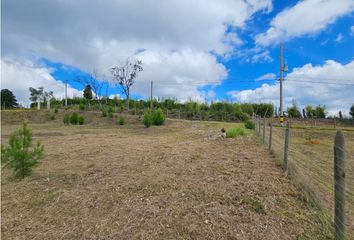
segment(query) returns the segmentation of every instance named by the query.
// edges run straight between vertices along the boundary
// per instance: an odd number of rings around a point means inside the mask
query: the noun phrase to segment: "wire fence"
[[[322,210],[330,215],[332,220],[332,226],[336,229],[334,233],[337,239],[350,239],[354,234],[354,127],[340,127],[343,133],[345,142],[344,146],[337,146],[334,142],[335,136],[338,137],[338,125],[319,124],[315,125],[311,124],[305,124],[299,121],[289,122],[285,125],[278,124],[276,119],[267,119],[254,116],[253,120],[256,124],[256,131],[261,140],[269,149],[283,167],[286,172],[310,194]],[[337,149],[336,154],[341,151],[344,155],[338,160],[343,161],[343,165],[335,164],[335,148]],[[286,140],[286,130],[290,134]],[[338,197],[342,192],[343,198]],[[286,141],[288,141],[288,148],[286,148]],[[335,169],[337,169],[337,175],[335,176]]]

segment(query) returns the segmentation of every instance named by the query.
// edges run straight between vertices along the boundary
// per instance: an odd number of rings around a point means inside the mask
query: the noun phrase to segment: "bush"
[[[70,119],[70,123],[74,125],[77,125],[79,121],[79,115],[75,112],[71,115]]]
[[[255,123],[253,121],[249,120],[248,119],[245,123],[245,127],[248,129],[255,129]]]
[[[154,125],[163,125],[165,120],[165,117],[161,109],[160,108],[158,109],[157,110],[153,112],[152,117],[152,121]]]
[[[78,121],[79,124],[82,125],[84,124],[85,120],[84,116],[79,116]]]
[[[143,119],[145,127],[148,128],[152,125],[153,121],[153,119],[152,115],[150,111],[146,111],[144,115],[144,119]]]
[[[50,118],[51,120],[55,120],[55,115],[51,115]]]
[[[69,122],[70,118],[69,114],[65,114],[64,117],[64,118],[63,120],[64,124],[69,125]]]
[[[234,138],[238,136],[243,136],[245,135],[245,131],[244,128],[239,127],[235,127],[233,128],[232,128],[228,130],[227,129],[226,136],[228,138]]]
[[[32,148],[32,134],[31,130],[27,127],[27,123],[24,123],[22,128],[17,131],[11,135],[9,142],[9,146],[5,147],[1,144],[1,159],[2,167],[8,166],[14,169],[15,177],[23,179],[24,177],[29,175],[32,171],[32,167],[38,164],[39,160],[43,157],[44,146],[37,142],[36,146]]]
[[[119,125],[124,125],[125,123],[125,118],[122,116],[120,116],[119,119]]]
[[[54,111],[54,113],[58,113],[58,108],[55,108]]]
[[[109,106],[107,111],[108,113],[112,113],[113,115],[114,111],[113,107]]]
[[[80,103],[79,106],[80,111],[81,110],[85,110],[85,107],[84,103]]]
[[[102,117],[106,117],[107,116],[107,112],[104,108],[102,111]]]
[[[112,112],[108,112],[108,116],[109,118],[113,118],[113,113]]]

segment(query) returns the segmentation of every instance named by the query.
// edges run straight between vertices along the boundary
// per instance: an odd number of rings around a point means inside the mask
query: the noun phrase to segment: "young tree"
[[[349,113],[352,117],[354,120],[354,104],[353,104],[350,109],[350,112]]]
[[[102,89],[105,85],[109,85],[107,83],[107,81],[101,80],[99,80],[98,74],[96,70],[93,70],[92,73],[85,76],[77,76],[75,80],[76,80],[76,82],[83,84],[85,87],[85,91],[88,84],[89,85],[91,89],[91,93],[92,93],[95,95],[91,97],[95,99],[98,101],[98,102],[102,110],[101,98],[102,94]]]
[[[1,92],[1,103],[4,108],[12,108],[18,106],[17,101],[14,95],[10,90],[6,89],[2,89]]]
[[[88,84],[87,84],[84,90],[83,95],[85,99],[90,100],[91,100],[93,96],[92,97],[92,93],[91,86]]]
[[[125,95],[126,99],[126,108],[129,112],[129,106],[130,90],[131,86],[135,83],[135,80],[137,76],[137,74],[143,70],[142,63],[142,61],[138,60],[137,60],[133,63],[128,59],[127,59],[124,64],[111,68],[111,72],[113,80],[114,83],[120,85],[122,89],[122,93]]]
[[[47,104],[47,109],[50,110],[50,102],[53,97],[54,96],[53,91],[45,92],[44,90],[43,95],[43,97],[45,101]]]
[[[42,100],[47,101],[47,106],[49,109],[50,105],[50,100],[53,96],[53,91],[45,92],[43,87],[40,87],[37,89],[30,87],[29,89],[31,97],[30,98],[31,101],[36,102],[37,102],[37,107],[39,111],[40,109],[40,104]]]
[[[315,110],[316,112],[316,117],[319,118],[325,118],[327,114],[326,107],[323,105],[318,105]]]
[[[31,130],[27,127],[27,123],[24,123],[22,128],[17,131],[11,135],[9,142],[9,146],[5,147],[1,144],[1,161],[4,165],[3,164],[2,168],[8,166],[14,169],[15,177],[23,179],[25,176],[30,175],[33,166],[37,165],[39,160],[43,157],[44,146],[38,142],[36,146],[32,148],[32,134]]]
[[[301,116],[301,114],[297,106],[297,104],[295,100],[294,101],[293,99],[292,106],[287,108],[287,110],[289,117],[296,118],[300,118]]]

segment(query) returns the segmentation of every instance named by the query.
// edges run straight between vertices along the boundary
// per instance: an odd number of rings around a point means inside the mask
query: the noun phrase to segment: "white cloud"
[[[319,104],[324,104],[327,106],[330,113],[335,114],[340,110],[346,113],[348,113],[350,107],[353,103],[354,81],[353,82],[354,70],[354,61],[344,65],[332,60],[328,60],[322,65],[318,66],[314,66],[311,64],[307,64],[299,68],[294,68],[292,72],[288,74],[284,83],[284,106],[290,106],[294,98],[301,108],[308,104],[318,105]],[[236,100],[243,102],[272,102],[275,106],[279,106],[279,82],[273,85],[264,84],[259,88],[252,90],[246,90],[235,92],[228,93],[233,96]]]
[[[335,42],[339,43],[343,41],[343,34],[339,33],[336,38],[335,41]]]
[[[56,98],[64,99],[65,95],[65,89],[63,81],[56,81],[50,74],[52,70],[35,64],[31,61],[27,60],[11,58],[1,58],[1,87],[2,89],[6,88],[12,91],[21,105],[28,107],[31,102],[29,99],[30,95],[29,91],[29,87],[35,87],[33,88],[44,87],[44,91],[53,91]],[[69,86],[68,87],[68,97],[78,96],[82,96],[82,91],[79,91]]]
[[[340,17],[350,13],[354,10],[354,0],[307,0],[305,1],[300,1],[294,6],[286,9],[279,13],[276,17],[272,19],[270,28],[264,33],[257,35],[255,39],[257,44],[265,46],[278,43],[293,38],[309,34],[315,34],[324,29],[329,25],[335,22]]]
[[[274,73],[269,73],[265,74],[257,78],[256,81],[269,80],[275,80],[276,76]]]
[[[144,66],[144,70],[138,78],[136,83],[133,87],[133,92],[138,92],[145,96],[149,96],[150,90],[150,81],[153,80],[154,91],[154,96],[177,97],[183,101],[188,100],[189,97],[198,100],[204,100],[207,94],[199,90],[200,87],[207,85],[218,85],[227,76],[227,72],[224,66],[216,61],[216,57],[207,53],[199,52],[194,52],[190,50],[184,50],[186,51],[174,52],[163,52],[145,51],[137,55],[145,64]]]
[[[269,13],[272,9],[272,0],[230,0],[210,1],[200,0],[190,1],[186,0],[156,1],[151,0],[143,1],[108,0],[99,3],[92,0],[62,1],[58,0],[48,1],[21,1],[3,0],[2,5],[2,47],[4,56],[12,55],[23,56],[29,53],[76,67],[89,72],[95,69],[109,77],[108,69],[134,54],[144,60],[144,70],[137,80],[142,82],[134,87],[135,93],[146,95],[146,83],[151,80],[171,85],[156,89],[156,93],[161,97],[174,96],[181,98],[191,97],[205,94],[197,89],[210,81],[219,82],[227,76],[226,68],[218,62],[214,54],[223,57],[231,55],[239,45],[243,43],[235,31],[230,32],[229,29],[244,29],[247,21],[257,12]],[[177,82],[185,83],[176,85]]]

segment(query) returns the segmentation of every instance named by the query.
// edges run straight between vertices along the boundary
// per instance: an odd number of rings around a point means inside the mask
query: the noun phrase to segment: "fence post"
[[[258,133],[260,137],[261,129],[261,121],[259,120],[261,120],[259,116],[258,119]]]
[[[264,116],[263,121],[263,129],[262,138],[262,142],[265,143],[265,131],[266,123],[266,119]]]
[[[272,130],[273,126],[271,122],[270,124],[270,128],[269,137],[269,150],[271,150],[272,146]]]
[[[289,136],[289,122],[287,122],[286,125],[285,133],[284,150],[284,168],[286,172],[288,169],[288,152]]]
[[[335,137],[334,148],[334,169],[335,205],[335,214],[334,219],[336,240],[345,240],[345,152],[344,137],[341,131],[338,130]]]

